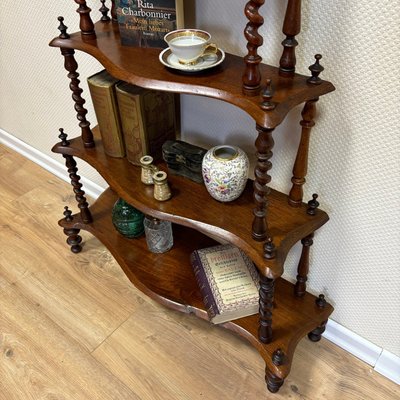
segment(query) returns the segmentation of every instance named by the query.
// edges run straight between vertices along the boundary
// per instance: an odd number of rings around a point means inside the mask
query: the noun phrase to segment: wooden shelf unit
[[[79,231],[83,229],[92,233],[109,249],[133,284],[151,298],[173,309],[208,319],[190,264],[190,254],[193,250],[214,245],[219,240],[237,245],[253,260],[260,273],[260,314],[226,323],[221,326],[243,336],[257,349],[266,362],[266,385],[271,392],[278,391],[290,371],[293,355],[298,341],[307,334],[312,341],[319,341],[324,330],[326,322],[333,309],[325,300],[323,295],[316,297],[306,292],[306,284],[309,267],[309,253],[315,231],[328,221],[328,215],[317,207],[316,195],[308,204],[303,202],[303,187],[307,170],[309,141],[319,97],[334,90],[332,83],[320,79],[319,55],[315,56],[316,61],[310,68],[312,78],[295,73],[295,37],[300,31],[301,0],[288,0],[283,30],[286,37],[279,68],[263,64],[256,51],[263,41],[257,31],[263,22],[258,10],[264,4],[264,0],[250,0],[245,6],[245,14],[249,21],[245,29],[248,53],[244,58],[229,54],[220,66],[198,74],[182,74],[164,67],[158,60],[160,50],[127,47],[121,46],[117,22],[110,19],[93,23],[85,0],[74,1],[79,4],[80,32],[70,34],[59,16],[61,34],[50,42],[50,46],[60,48],[68,76],[81,133],[78,137],[68,140],[61,128],[60,142],[53,147],[53,151],[64,156],[80,212],[74,215],[66,208],[59,223],[68,237],[67,242],[75,253],[81,250]],[[140,178],[141,170],[124,159],[106,156],[101,142],[98,127],[90,128],[77,70],[78,66],[74,56],[76,49],[94,57],[116,78],[145,88],[204,96],[221,100],[239,107],[254,119],[256,127],[254,138],[257,158],[254,181],[250,181],[240,198],[230,203],[221,203],[211,198],[204,186],[181,177],[170,175],[169,180],[173,196],[167,202],[157,202],[153,196],[153,189],[142,184]],[[174,222],[174,247],[165,254],[149,253],[144,239],[125,239],[113,228],[110,211],[119,196],[144,213]],[[302,113],[300,144],[293,168],[292,189],[288,195],[269,188],[274,128],[282,122],[290,110],[303,102],[304,106]],[[85,160],[103,176],[110,186],[90,208],[81,185],[75,157]],[[303,245],[295,286],[281,278],[287,253],[298,241]],[[161,163],[159,167],[168,172],[166,165]]]

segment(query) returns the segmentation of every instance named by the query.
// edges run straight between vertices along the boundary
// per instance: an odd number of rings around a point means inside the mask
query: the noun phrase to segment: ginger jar
[[[222,202],[228,202],[237,199],[243,191],[247,183],[249,167],[249,161],[245,152],[236,146],[226,145],[220,145],[212,148],[205,154],[202,164],[202,172],[205,185],[210,195],[215,199]]]

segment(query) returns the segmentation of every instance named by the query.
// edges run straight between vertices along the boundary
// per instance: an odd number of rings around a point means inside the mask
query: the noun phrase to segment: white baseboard
[[[28,159],[34,162],[61,179],[70,183],[70,179],[65,166],[60,162],[58,162],[49,156],[31,146],[0,128],[0,143],[1,143],[14,150]],[[104,191],[104,188],[90,180],[89,180],[81,176],[81,182],[84,187],[84,190],[87,195],[95,199]]]
[[[329,320],[323,336],[330,341],[372,366],[378,372],[396,383],[400,384],[400,357],[397,356],[377,346],[336,322],[332,320]],[[58,177],[66,181],[70,182],[65,166],[52,158],[6,132],[0,128],[0,142],[14,150]],[[85,192],[92,197],[96,198],[103,192],[104,188],[97,184],[89,180],[82,177],[82,182]]]

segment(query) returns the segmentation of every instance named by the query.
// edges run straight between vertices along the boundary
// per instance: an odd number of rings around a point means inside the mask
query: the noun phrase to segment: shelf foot
[[[308,333],[308,338],[313,342],[317,342],[321,340],[322,335],[324,332],[326,328],[327,321],[324,321],[323,323],[312,331]]]
[[[82,248],[81,244],[82,240],[82,238],[79,234],[80,230],[79,229],[71,228],[64,228],[63,231],[67,238],[66,243],[71,247],[71,251],[76,254],[80,252],[81,252]],[[67,223],[71,223],[73,221],[72,212],[69,210],[67,206],[65,206],[64,211],[64,219]]]
[[[272,393],[274,393],[278,392],[280,388],[283,384],[284,383],[284,379],[280,378],[274,374],[266,368],[265,379],[267,386],[268,390]]]

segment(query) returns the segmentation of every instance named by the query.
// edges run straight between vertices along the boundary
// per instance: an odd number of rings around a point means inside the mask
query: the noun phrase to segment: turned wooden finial
[[[271,237],[269,237],[264,245],[264,258],[269,259],[274,259],[276,255],[276,250],[275,246]]]
[[[105,0],[100,0],[102,4],[101,8],[99,10],[102,14],[101,20],[102,22],[106,22],[110,21],[110,17],[108,16],[109,8],[105,6]]]
[[[59,137],[61,141],[61,145],[65,147],[66,145],[67,147],[70,143],[67,139],[67,134],[65,133],[63,128],[59,128],[60,134],[58,137]]]
[[[319,78],[319,74],[324,70],[324,67],[318,62],[321,60],[322,56],[321,54],[316,54],[315,57],[315,63],[309,67],[310,72],[311,70],[312,77],[310,77],[307,81],[308,83],[316,85],[320,84],[323,81]]]
[[[72,215],[72,211],[70,210],[69,209],[67,205],[66,207],[65,205],[63,214],[64,216],[66,221],[71,222],[73,219]]]
[[[285,355],[282,349],[280,348],[279,348],[275,350],[272,355],[272,360],[273,364],[279,366],[284,364],[285,362]]]
[[[59,27],[58,25],[58,30],[61,32],[59,36],[59,38],[63,39],[67,39],[71,37],[70,36],[67,32],[68,27],[63,23],[64,19],[64,17],[60,16],[57,18],[60,23]]]
[[[321,308],[325,308],[325,307],[327,303],[326,299],[325,301],[325,296],[322,294],[320,294],[318,298],[317,298],[315,302],[318,307]]]
[[[274,90],[272,85],[272,81],[271,79],[267,79],[266,81],[266,85],[262,92],[262,97],[263,101],[260,104],[260,108],[266,111],[269,111],[275,109],[276,105],[277,104],[271,101],[273,97],[274,93]]]
[[[319,194],[313,194],[312,197],[312,201],[311,199],[308,203],[307,214],[311,215],[315,215],[316,214],[316,210],[319,206],[321,204],[317,201],[318,195]]]

